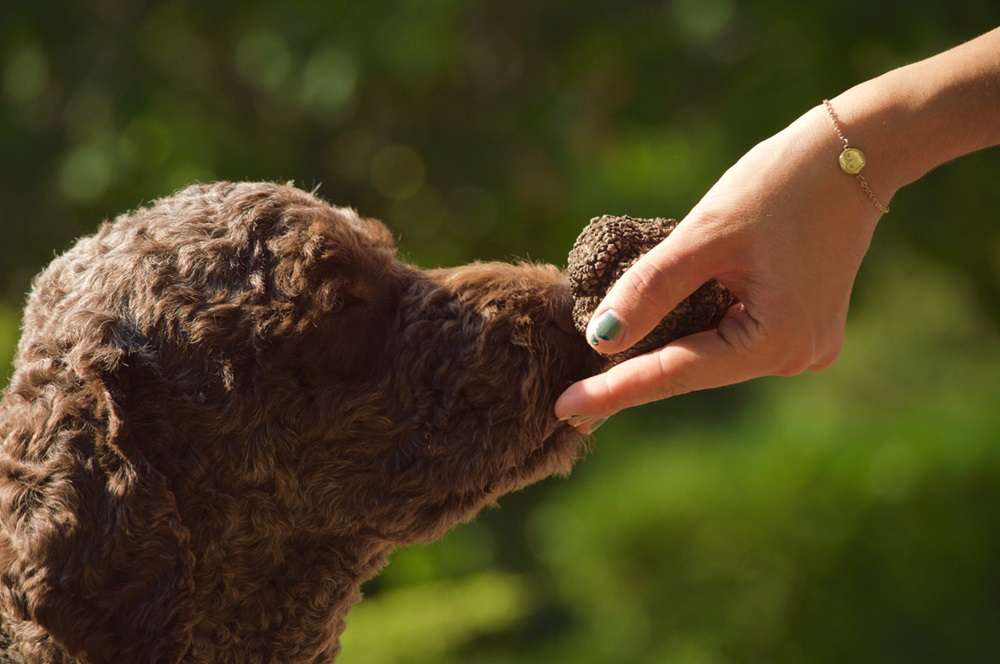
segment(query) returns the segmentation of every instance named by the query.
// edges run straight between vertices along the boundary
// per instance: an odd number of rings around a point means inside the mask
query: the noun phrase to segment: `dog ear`
[[[190,648],[193,619],[192,603],[194,558],[168,480],[150,463],[132,423],[121,414],[125,389],[115,372],[90,373],[76,389],[68,385],[35,385],[30,371],[12,384],[1,432],[6,439],[0,455],[0,511],[2,604],[13,630],[29,641],[23,648],[44,650],[51,639],[70,655],[91,662],[178,662]]]

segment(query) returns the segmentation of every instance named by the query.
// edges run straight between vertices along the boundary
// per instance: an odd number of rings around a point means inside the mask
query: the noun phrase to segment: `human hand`
[[[632,266],[612,288],[592,318],[586,336],[600,353],[613,354],[631,347],[684,298],[713,276],[740,300],[726,314],[717,328],[681,338],[654,352],[627,360],[606,372],[571,385],[555,403],[556,416],[589,433],[607,416],[632,406],[692,391],[729,384],[765,375],[790,375],[830,365],[841,350],[851,290],[880,214],[855,181],[837,170],[836,157],[842,147],[823,108],[818,105],[784,130],[754,147],[724,175],[667,238]],[[1000,27],[950,50],[857,85],[833,100],[847,134],[878,162],[864,173],[883,205],[900,188],[953,158],[1000,144],[1000,124],[996,110],[1000,101],[1000,32]]]
[[[565,391],[556,404],[556,415],[587,431],[597,419],[630,407],[692,391],[735,383],[766,375],[793,375],[826,367],[836,359],[841,348],[852,286],[880,215],[855,181],[837,169],[836,158],[842,146],[823,107],[816,107],[778,134],[754,147],[724,174],[670,235],[633,265],[611,289],[589,323],[587,338],[598,352],[614,355],[640,341],[668,312],[703,283],[714,277],[740,300],[730,308],[717,328],[679,339],[658,350],[624,362],[599,375],[578,382]],[[876,192],[886,204],[897,187],[880,181]]]

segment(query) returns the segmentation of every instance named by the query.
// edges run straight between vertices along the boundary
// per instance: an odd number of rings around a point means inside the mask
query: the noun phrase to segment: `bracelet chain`
[[[853,175],[858,181],[864,193],[878,211],[883,214],[888,214],[890,210],[888,206],[884,205],[873,191],[867,180],[860,172],[866,164],[865,155],[860,149],[852,147],[849,141],[842,131],[841,123],[829,99],[824,99],[823,104],[833,124],[835,130],[844,147],[839,159],[841,168],[846,174]]]

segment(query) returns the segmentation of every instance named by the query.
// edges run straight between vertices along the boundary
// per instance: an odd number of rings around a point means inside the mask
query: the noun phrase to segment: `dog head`
[[[330,534],[342,541],[385,550],[396,544],[436,537],[505,493],[569,467],[581,450],[582,436],[552,416],[553,401],[567,384],[598,369],[598,359],[572,327],[570,293],[564,276],[551,266],[486,263],[424,272],[398,259],[392,236],[383,225],[287,185],[223,183],[193,187],[116,219],[54,261],[36,281],[25,313],[24,330],[0,421],[0,604],[28,654],[51,638],[69,653],[99,659],[113,654],[137,661],[176,661],[189,649],[194,622],[194,568],[221,539],[234,538],[221,564],[254,575],[254,557],[276,555],[281,542],[302,535]],[[239,504],[266,494],[266,516]]]

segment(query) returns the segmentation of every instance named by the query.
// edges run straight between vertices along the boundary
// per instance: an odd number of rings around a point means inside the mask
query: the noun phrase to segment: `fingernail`
[[[607,421],[608,417],[586,416],[573,416],[567,419],[569,424],[575,428],[580,432],[584,434],[590,434],[595,431]]]
[[[588,328],[588,340],[591,345],[596,346],[603,341],[609,342],[614,341],[620,336],[622,329],[622,324],[616,313],[612,310],[607,310],[591,322]]]

